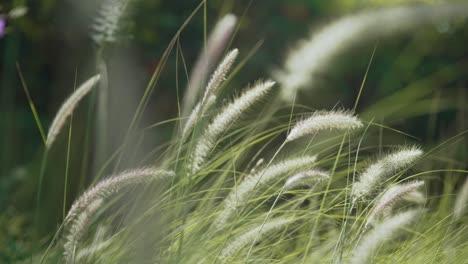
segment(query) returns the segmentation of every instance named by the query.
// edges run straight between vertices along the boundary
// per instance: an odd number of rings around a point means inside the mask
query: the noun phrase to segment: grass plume
[[[57,136],[61,131],[67,119],[72,113],[84,96],[86,96],[100,79],[100,75],[95,75],[82,84],[64,103],[60,108],[57,113],[52,123],[49,128],[46,140],[46,148],[49,149],[54,143]]]
[[[368,11],[344,17],[331,23],[312,35],[307,39],[300,41],[296,48],[291,50],[285,61],[283,70],[276,72],[275,76],[281,87],[281,99],[288,101],[292,101],[296,92],[304,88],[310,87],[315,88],[319,74],[330,65],[337,56],[359,43],[371,43],[379,39],[387,38],[401,33],[410,32],[419,27],[439,22],[451,21],[466,17],[468,13],[468,4],[460,3],[461,4],[429,5],[409,5]]]
[[[79,216],[81,212],[97,199],[104,199],[118,192],[123,188],[132,185],[147,182],[157,179],[161,179],[174,176],[173,172],[161,170],[154,168],[140,168],[137,169],[126,171],[120,173],[112,176],[98,183],[93,187],[84,192],[73,204],[68,212],[64,222],[65,222],[65,226]]]
[[[274,219],[262,226],[262,225],[256,227],[236,237],[233,241],[228,243],[226,247],[221,251],[220,255],[220,259],[225,261],[225,260],[234,255],[240,250],[248,245],[252,241],[257,238],[261,240],[264,237],[268,234],[276,230],[283,228],[293,222],[293,219],[281,218],[279,219]]]
[[[468,201],[468,179],[466,179],[462,187],[461,187],[456,199],[454,209],[454,215],[455,219],[460,219],[463,215],[465,213]]]
[[[245,204],[256,187],[263,187],[277,180],[281,177],[298,171],[299,170],[309,168],[313,166],[317,158],[316,156],[303,156],[305,157],[292,158],[273,165],[259,171],[253,175],[248,176],[237,186],[233,189],[223,202],[223,208],[219,215],[215,221],[215,226],[218,228],[222,228],[233,214],[237,211],[238,207]]]
[[[398,230],[409,224],[410,222],[415,221],[417,216],[421,212],[418,210],[412,210],[401,213],[386,220],[379,224],[365,236],[355,250],[352,257],[350,261],[351,264],[371,263],[370,260],[372,255],[379,246],[384,242],[389,240],[396,235]]]
[[[350,113],[342,111],[320,111],[315,113],[311,116],[303,120],[296,123],[289,133],[287,137],[286,142],[290,142],[307,135],[314,134],[320,131],[327,130],[342,130],[346,131],[356,129],[362,127],[362,122],[356,117]]]
[[[217,141],[228,128],[236,120],[256,102],[263,98],[269,91],[275,83],[271,81],[267,81],[265,82],[259,82],[254,85],[245,92],[242,95],[226,106],[223,109],[213,120],[208,126],[196,146],[191,161],[191,172],[194,173],[198,172],[205,161],[209,153],[215,145]]]
[[[371,213],[366,222],[365,227],[366,228],[374,223],[375,219],[380,215],[386,210],[391,209],[394,204],[405,197],[407,195],[424,185],[424,181],[415,181],[417,182],[412,182],[404,184],[399,184],[394,186],[387,190],[379,200],[377,204]]]
[[[410,147],[408,148],[404,148],[400,150],[393,153],[387,155],[368,167],[360,176],[359,181],[355,182],[352,187],[352,193],[353,199],[358,199],[364,197],[373,191],[375,186],[381,182],[386,176],[390,176],[395,173],[409,166],[413,163],[423,154],[422,150],[416,147]]]
[[[191,75],[190,73],[191,78],[187,87],[183,103],[182,115],[185,116],[191,111],[199,95],[200,91],[205,84],[206,80],[211,69],[222,53],[233,33],[238,18],[232,14],[227,14],[218,22],[209,37],[207,43],[206,49],[203,49],[202,53],[196,62]]]

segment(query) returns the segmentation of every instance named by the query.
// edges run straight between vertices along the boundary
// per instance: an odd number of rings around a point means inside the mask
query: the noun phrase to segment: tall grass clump
[[[77,197],[69,209],[60,228],[47,251],[39,256],[44,262],[93,263],[378,263],[442,263],[449,259],[454,263],[462,263],[468,246],[466,227],[460,224],[466,217],[467,183],[460,188],[458,196],[440,195],[455,205],[446,212],[438,209],[439,196],[430,192],[434,178],[448,171],[466,175],[463,169],[432,169],[426,165],[437,159],[432,156],[434,150],[420,142],[418,147],[402,132],[371,119],[363,118],[355,107],[351,110],[318,110],[304,106],[291,112],[282,102],[304,86],[314,86],[314,74],[320,68],[331,66],[333,57],[351,44],[414,29],[435,19],[449,19],[468,14],[462,3],[437,7],[409,6],[372,11],[342,19],[325,28],[290,54],[281,73],[275,77],[279,83],[270,80],[254,82],[234,99],[229,99],[232,89],[239,89],[233,79],[240,78],[235,70],[228,76],[240,52],[236,49],[227,52],[217,67],[213,66],[225,49],[236,22],[234,15],[225,16],[218,23],[189,78],[180,116],[164,123],[174,125],[172,138],[139,161],[139,169],[118,172],[117,167],[104,180],[99,178]],[[79,87],[80,96],[65,104],[67,109],[61,118],[62,122],[84,94]],[[109,164],[117,162],[118,152],[102,165],[100,172],[111,170]],[[97,81],[97,76],[86,83],[88,91]],[[140,137],[140,131],[135,129],[128,132]],[[55,136],[63,125],[56,125]]]

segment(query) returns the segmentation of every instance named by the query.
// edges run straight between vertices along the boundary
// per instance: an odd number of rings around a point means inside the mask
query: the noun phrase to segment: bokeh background
[[[34,209],[38,173],[43,149],[43,143],[18,73],[18,65],[43,125],[46,129],[60,105],[79,83],[96,73],[96,46],[91,38],[91,28],[98,14],[100,1],[45,0],[37,1],[0,1],[0,12],[7,21],[5,33],[0,40],[0,262],[4,263],[28,257],[34,246],[27,239],[35,234],[48,234],[55,229],[62,218],[62,204],[63,176],[66,160],[67,132],[60,136],[58,146],[50,153],[52,161],[47,167],[44,188],[48,190],[40,226],[32,227],[31,220]],[[433,146],[467,130],[468,76],[468,20],[456,24],[436,23],[428,25],[408,34],[397,35],[380,41],[364,42],[343,53],[321,75],[320,85],[301,94],[297,103],[315,109],[339,107],[352,108],[374,49],[375,53],[357,111],[411,135],[413,140],[428,147]],[[225,0],[221,1],[207,1],[206,6],[196,13],[180,36],[180,47],[189,73],[204,44],[204,37],[214,26],[217,20],[227,13],[232,13],[239,17],[239,28],[229,47],[238,47],[242,58],[246,58],[249,53],[253,54],[231,81],[230,88],[239,90],[260,77],[268,78],[275,69],[280,68],[290,49],[294,48],[297,42],[337,18],[360,11],[403,4],[434,4],[451,1],[308,0],[278,1]],[[199,4],[200,0],[172,1],[146,0],[132,0],[122,21],[118,40],[106,49],[105,57],[108,65],[110,96],[108,145],[105,152],[109,155],[119,147],[135,110],[149,80],[171,39],[187,18]],[[178,116],[177,99],[183,93],[187,80],[184,68],[175,59],[174,50],[166,64],[140,124],[142,128]],[[70,161],[70,201],[92,179],[94,152],[86,144],[94,144],[89,138],[89,116],[92,112],[92,101],[88,99],[74,113],[72,142]],[[141,144],[141,154],[153,150],[170,138],[173,124],[148,130]],[[451,159],[453,166],[466,166],[467,143],[458,136],[445,151],[453,152]],[[7,18],[8,11],[20,6],[27,7],[27,13],[17,18]],[[137,155],[127,161],[128,166],[136,163],[142,157]],[[417,101],[419,109],[411,108]]]

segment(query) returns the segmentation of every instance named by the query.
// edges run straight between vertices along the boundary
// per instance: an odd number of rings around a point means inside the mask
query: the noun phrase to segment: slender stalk
[[[93,173],[96,173],[98,170],[100,165],[105,159],[107,153],[108,141],[107,143],[109,128],[108,129],[109,119],[109,104],[110,88],[108,82],[108,74],[106,62],[103,53],[103,48],[101,47],[97,53],[96,63],[96,67],[101,77],[100,79],[98,92],[97,94],[97,98],[95,126],[95,135],[96,139],[94,145],[94,153],[95,157],[94,160]]]
[[[70,161],[71,149],[72,128],[73,117],[73,113],[70,117],[70,123],[69,128],[68,139],[67,154],[66,161],[65,176],[64,183],[63,202],[63,219],[65,219],[66,213],[67,195],[69,172]]]
[[[80,192],[84,189],[89,167],[89,156],[90,140],[92,132],[94,112],[95,110],[95,104],[97,99],[98,91],[93,91],[90,102],[88,104],[88,108],[86,116],[86,126],[85,133],[83,141],[83,150],[82,148],[83,157],[81,162],[80,175],[79,177],[78,192]]]
[[[57,239],[61,233],[61,232],[63,229],[64,225],[62,223],[56,232],[55,232],[54,236],[50,242],[48,246],[41,257],[39,264],[43,264],[49,252],[54,244],[54,243]]]
[[[37,190],[36,199],[35,219],[35,223],[37,228],[39,227],[39,216],[41,201],[43,180],[47,164],[48,154],[49,153],[47,147],[44,151],[41,163],[41,167],[39,177]]]
[[[26,95],[32,112],[41,136],[42,142],[43,140],[44,146],[46,143],[46,136],[42,125],[35,106],[34,102],[31,97],[30,93],[24,78],[22,72],[18,63],[16,65],[17,69],[24,91]]]
[[[62,219],[65,219],[66,213],[67,190],[68,186],[69,169],[70,159],[71,146],[72,132],[73,117],[73,113],[71,113],[70,118],[70,122],[68,134],[68,138],[67,153],[66,161],[65,176],[64,182],[63,203],[63,210]],[[76,90],[76,84],[77,72],[75,72],[75,77],[74,86]]]

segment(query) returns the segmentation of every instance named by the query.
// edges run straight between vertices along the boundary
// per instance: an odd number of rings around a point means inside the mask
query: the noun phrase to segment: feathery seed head
[[[407,195],[424,185],[424,181],[417,181],[404,184],[399,184],[392,187],[386,191],[380,199],[377,204],[368,218],[366,222],[365,227],[366,228],[373,223],[376,218],[380,215],[387,209],[391,209],[394,204],[405,197]]]
[[[206,88],[204,96],[202,102],[206,100],[210,95],[214,94],[221,84],[226,78],[226,76],[231,68],[235,60],[239,53],[238,49],[233,49],[235,50],[230,51],[219,65],[213,74]]]
[[[298,47],[290,52],[285,62],[283,69],[274,73],[276,80],[280,83],[281,89],[281,99],[288,101],[292,101],[295,95],[300,89],[308,87],[316,88],[319,78],[316,78],[336,57],[344,51],[351,48],[357,43],[368,43],[378,39],[392,36],[399,33],[403,33],[418,27],[432,24],[436,21],[454,20],[458,18],[463,18],[467,16],[467,4],[456,5],[452,4],[448,4],[435,7],[425,6],[404,6],[371,11],[348,16],[338,20],[328,25],[307,39],[300,41]],[[379,27],[375,26],[376,21],[379,21]]]
[[[468,178],[467,178],[464,183],[460,190],[455,202],[454,211],[454,215],[455,219],[460,219],[464,214],[467,207],[468,201]]]
[[[103,225],[99,225],[93,235],[93,239],[89,246],[80,249],[76,252],[75,263],[89,263],[92,259],[94,257],[102,251],[109,247],[113,241],[113,238],[106,239],[105,235],[107,230]]]
[[[420,191],[415,190],[410,192],[403,197],[404,200],[412,203],[421,204],[419,205],[426,203],[426,196]]]
[[[95,75],[82,84],[63,104],[60,108],[55,117],[49,129],[46,141],[46,148],[49,149],[52,145],[63,127],[67,119],[72,113],[82,98],[89,93],[94,86],[100,79],[100,75]]]
[[[352,190],[352,194],[355,200],[364,197],[370,193],[373,189],[384,177],[389,176],[411,165],[423,154],[422,150],[416,147],[407,147],[386,156],[370,166],[362,173],[359,180],[353,184]]]
[[[254,166],[250,171],[250,174],[254,174],[261,165],[265,162],[264,158],[259,158],[261,159],[257,160],[256,164]]]
[[[187,134],[190,129],[192,129],[195,124],[197,119],[199,116],[201,108],[201,102],[199,102],[194,108],[185,123],[182,134],[184,136]]]
[[[243,113],[268,93],[275,83],[271,81],[267,81],[265,82],[259,82],[249,89],[227,106],[215,117],[202,136],[196,146],[191,158],[191,163],[190,168],[192,173],[195,173],[199,171],[209,153],[223,134],[235,120],[239,118]]]
[[[92,27],[93,33],[91,37],[95,42],[99,46],[106,42],[114,42],[116,39],[116,35],[119,28],[119,23],[127,5],[127,0],[105,0],[102,5],[100,9]]]
[[[245,204],[248,200],[250,194],[254,191],[257,186],[260,187],[273,183],[282,176],[286,176],[295,172],[313,167],[316,160],[317,156],[305,156],[303,157],[293,158],[270,166],[264,169],[260,169],[254,174],[243,179],[239,185],[234,189],[230,193],[223,202],[223,208],[217,219],[215,221],[215,226],[218,228],[222,228],[232,215],[237,209],[239,205]]]
[[[182,135],[185,136],[195,124],[204,114],[208,110],[210,106],[214,104],[216,100],[216,91],[224,80],[225,80],[226,76],[235,60],[238,54],[238,50],[235,49],[228,53],[213,74],[205,90],[202,100],[195,106],[185,124]]]
[[[232,14],[228,14],[219,21],[210,35],[207,42],[207,47],[203,51],[200,57],[198,58],[193,71],[190,75],[191,77],[184,96],[182,113],[185,117],[193,107],[203,85],[204,87],[209,72],[217,61],[224,50],[231,36],[234,31],[237,20],[236,16]]]
[[[381,246],[382,243],[391,239],[395,235],[398,230],[411,222],[415,220],[416,216],[422,212],[419,210],[411,210],[399,214],[390,218],[379,224],[367,235],[363,239],[354,252],[350,262],[351,264],[355,264],[368,263],[368,261],[374,251]]]
[[[208,42],[214,44],[212,45],[217,44],[218,48],[225,45],[219,45],[223,42],[230,36],[235,26],[237,21],[237,17],[233,14],[227,14],[216,24],[215,28],[210,36],[210,38]]]
[[[107,248],[109,248],[111,244],[113,241],[110,239],[100,242],[94,242],[89,246],[85,248],[83,248],[76,253],[75,262],[78,263],[90,263],[90,261],[100,253]]]
[[[295,174],[287,179],[284,185],[284,190],[289,190],[297,188],[303,186],[311,187],[327,179],[329,179],[329,173],[321,170],[315,169],[309,169],[311,170],[302,171]]]
[[[85,234],[91,220],[94,214],[101,206],[103,202],[103,198],[99,198],[92,201],[88,206],[77,218],[73,223],[73,224],[68,231],[68,235],[66,237],[66,241],[64,244],[64,256],[66,260],[66,263],[73,263],[75,258],[75,254],[78,244],[81,240]]]
[[[267,235],[276,230],[283,228],[293,222],[295,220],[284,218],[278,218],[280,219],[275,219],[263,225],[264,226],[260,225],[242,234],[236,238],[231,242],[221,251],[220,255],[220,259],[224,260],[235,255],[238,251],[245,247],[255,239],[260,240]]]
[[[112,176],[100,182],[93,187],[84,192],[72,205],[64,221],[66,227],[73,220],[96,199],[104,199],[118,192],[122,189],[128,186],[145,182],[148,182],[155,179],[160,179],[174,176],[174,172],[170,171],[161,170],[154,168],[141,168],[122,172],[118,175]]]
[[[155,168],[142,168],[129,171],[126,171],[114,177],[109,178],[100,182],[80,196],[73,204],[68,213],[64,221],[65,230],[64,232],[68,234],[64,246],[64,253],[67,263],[73,263],[77,246],[85,232],[91,219],[96,211],[100,208],[106,198],[117,192],[123,188],[130,185],[152,180],[156,178],[170,177],[175,176],[173,172],[154,169]]]
[[[403,149],[401,150],[388,156],[387,157],[385,162],[386,166],[387,169],[395,171],[408,166],[409,165],[410,165],[418,158],[423,154],[423,152],[420,148],[414,147],[409,147],[411,148]]]
[[[184,138],[195,125],[199,119],[203,117],[208,109],[216,102],[216,95],[210,95],[204,104],[202,106],[201,102],[197,104],[191,113],[186,122],[183,129],[182,138]]]
[[[359,128],[362,126],[362,122],[358,118],[352,114],[348,112],[342,111],[320,111],[315,113],[310,117],[301,121],[297,122],[295,126],[291,130],[286,138],[286,142],[292,141],[304,136],[316,133],[323,130],[351,130]]]

